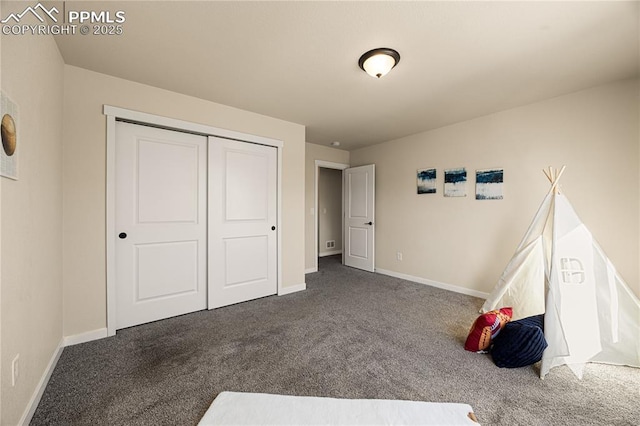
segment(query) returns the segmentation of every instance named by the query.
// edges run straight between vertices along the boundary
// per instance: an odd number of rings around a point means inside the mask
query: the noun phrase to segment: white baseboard
[[[330,251],[320,252],[318,256],[321,257],[329,256],[333,255],[342,254],[342,250],[334,250]]]
[[[65,347],[87,342],[104,338],[108,336],[107,328],[98,329],[74,335],[64,337],[63,342],[63,346]]]
[[[36,410],[50,378],[61,355],[63,348],[63,343],[64,339],[62,339],[55,350],[41,378],[36,387],[24,413],[18,424],[24,426],[29,424]]]
[[[388,270],[376,268],[374,272],[414,282],[455,292],[485,299],[489,296],[489,293],[483,292],[454,285],[435,281],[410,275]]]
[[[313,267],[311,268],[305,269],[305,274],[318,272],[318,268],[317,267]]]
[[[297,292],[306,290],[306,283],[302,283],[297,285],[284,287],[278,292],[278,296],[281,296]]]

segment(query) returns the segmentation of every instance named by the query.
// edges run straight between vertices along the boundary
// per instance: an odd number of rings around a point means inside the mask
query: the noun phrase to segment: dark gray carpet
[[[31,425],[157,425],[195,425],[218,393],[226,390],[350,398],[367,398],[469,403],[473,407],[482,425],[640,425],[640,369],[592,364],[587,367],[583,381],[577,380],[566,367],[554,368],[544,381],[539,379],[536,367],[508,370],[495,367],[489,356],[464,351],[463,342],[483,300],[401,280],[340,266],[338,257],[320,259],[320,272],[306,275],[307,291],[280,297],[274,296],[211,311],[204,311],[119,331],[114,337],[65,348],[32,420]]]

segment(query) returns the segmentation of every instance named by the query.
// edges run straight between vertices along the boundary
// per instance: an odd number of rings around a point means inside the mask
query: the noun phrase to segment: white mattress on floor
[[[442,403],[390,400],[358,400],[248,393],[222,392],[215,399],[198,425],[435,425],[441,426],[456,425],[479,425],[468,416],[473,410],[470,405],[457,403]]]

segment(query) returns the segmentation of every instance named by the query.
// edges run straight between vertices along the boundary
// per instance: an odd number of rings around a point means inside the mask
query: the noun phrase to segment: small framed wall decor
[[[503,199],[503,176],[504,172],[503,169],[488,169],[484,170],[476,170],[476,200],[494,200]]]
[[[0,132],[2,147],[0,150],[0,176],[6,177],[12,179],[17,180],[18,176],[18,155],[19,149],[18,126],[18,106],[2,92],[0,98],[0,115],[1,119]]]
[[[431,194],[436,193],[436,169],[418,169],[417,172],[417,194]]]
[[[463,166],[462,168],[446,169],[444,171],[444,197],[466,197],[466,188],[467,174],[466,170]]]

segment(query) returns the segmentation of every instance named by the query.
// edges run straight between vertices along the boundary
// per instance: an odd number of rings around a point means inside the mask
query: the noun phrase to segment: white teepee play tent
[[[548,346],[543,355],[540,375],[542,379],[552,367],[567,364],[580,379],[586,362],[597,362],[640,367],[640,301],[619,275],[610,261],[575,212],[568,200],[559,190],[558,182],[565,168],[558,172],[551,169],[544,171],[552,185],[516,252],[504,271],[498,283],[482,307],[483,312],[507,306],[513,307],[513,320],[544,313],[544,333]]]

